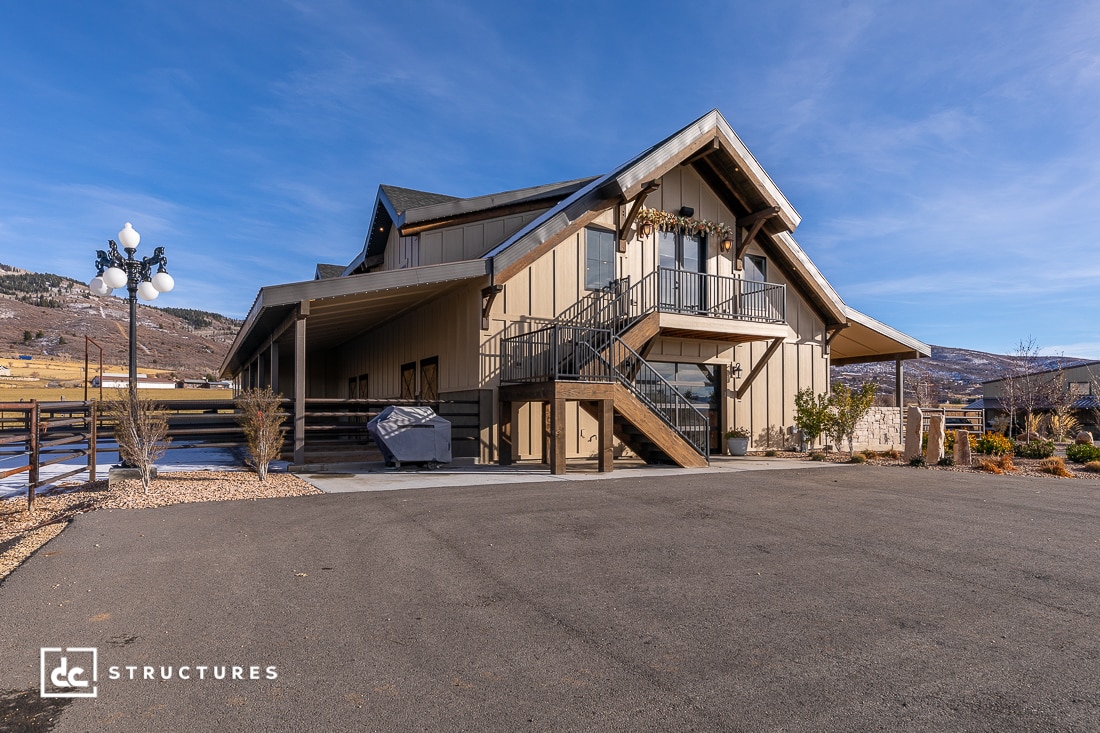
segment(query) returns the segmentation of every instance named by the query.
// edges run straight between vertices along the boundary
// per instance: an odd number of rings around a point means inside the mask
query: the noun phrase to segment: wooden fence
[[[46,483],[57,481],[87,471],[91,482],[97,479],[97,452],[116,451],[113,422],[104,414],[101,403],[91,402],[30,402],[0,403],[0,479],[23,473],[27,474],[28,509],[33,510],[36,490]],[[381,460],[381,455],[370,440],[365,426],[387,405],[424,405],[416,400],[360,400],[307,398],[305,416],[306,452],[307,462],[324,462]],[[169,449],[212,448],[245,449],[246,443],[233,402],[223,400],[168,400],[155,402],[167,413]],[[447,399],[428,404],[451,421],[455,456],[476,456],[481,406],[475,395],[460,399]],[[283,459],[292,459],[291,399],[282,401],[287,433],[283,446]],[[73,469],[43,480],[41,468],[82,458],[87,459]]]

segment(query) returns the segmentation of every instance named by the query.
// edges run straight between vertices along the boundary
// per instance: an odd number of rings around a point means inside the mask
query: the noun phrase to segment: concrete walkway
[[[595,461],[570,461],[567,473],[562,475],[550,475],[545,464],[524,463],[509,466],[489,465],[451,465],[435,470],[411,468],[389,469],[382,463],[330,464],[299,472],[299,476],[325,493],[339,493],[526,483],[571,482],[630,478],[647,479],[665,476],[680,478],[693,477],[705,474],[725,474],[749,471],[798,469],[834,467],[841,464],[786,459],[782,458],[713,456],[709,468],[687,469],[671,466],[652,466],[640,462],[617,461],[613,473],[598,473]]]

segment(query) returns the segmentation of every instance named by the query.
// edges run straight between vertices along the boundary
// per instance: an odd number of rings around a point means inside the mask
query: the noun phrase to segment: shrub
[[[999,467],[997,460],[989,458],[983,458],[977,463],[977,467],[979,470],[995,474],[1001,474],[1005,472]]]
[[[115,396],[104,403],[104,413],[114,424],[114,433],[120,456],[125,465],[138,469],[144,494],[149,492],[156,460],[163,455],[170,441],[167,435],[167,417],[162,407],[137,396],[137,390],[118,390]]]
[[[1038,466],[1039,471],[1060,477],[1070,478],[1072,475],[1067,469],[1063,460],[1059,457],[1049,457],[1043,459]]]
[[[239,411],[238,421],[245,433],[249,456],[247,463],[256,470],[260,481],[264,481],[267,475],[269,463],[279,457],[285,437],[286,429],[282,424],[286,416],[280,409],[281,395],[276,394],[269,388],[245,390],[235,401],[235,405]]]
[[[1012,440],[1003,435],[991,432],[986,432],[981,438],[977,439],[972,448],[977,453],[988,455],[1003,455],[1012,452],[1014,445]]]
[[[946,455],[938,461],[938,466],[950,467],[955,465],[953,456]]]
[[[813,452],[810,457],[812,461],[822,462],[826,460],[826,454],[819,452]]]
[[[778,455],[778,451],[774,449],[768,449],[770,450],[766,450],[764,455],[767,457],[775,457]]]
[[[1017,467],[1014,463],[1010,454],[1003,454],[996,458],[997,465],[1001,468],[1003,472],[1012,472],[1017,470]]]
[[[1100,460],[1094,460],[1084,464],[1083,470],[1094,473],[1100,473]]]
[[[909,460],[909,465],[913,467],[923,467],[927,464],[924,455],[918,455]]]
[[[898,450],[894,448],[890,448],[890,449],[881,453],[881,457],[888,458],[894,460],[900,459],[900,454]]]
[[[1046,459],[1053,455],[1055,448],[1054,442],[1049,440],[1045,441],[1041,440],[1036,440],[1025,443],[1017,443],[1014,448],[1015,455],[1022,458],[1035,459]]]
[[[849,459],[849,463],[863,464],[867,463],[868,459],[864,453],[853,453]]]
[[[1100,446],[1096,446],[1083,443],[1076,443],[1066,447],[1066,455],[1068,459],[1076,463],[1085,463],[1100,460]]]

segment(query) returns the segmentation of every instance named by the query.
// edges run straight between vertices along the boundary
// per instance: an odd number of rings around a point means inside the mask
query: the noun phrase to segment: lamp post
[[[97,274],[89,283],[90,292],[100,296],[109,295],[114,288],[127,287],[129,306],[129,388],[131,397],[136,396],[137,372],[136,349],[136,301],[138,296],[147,301],[153,300],[162,292],[170,292],[174,286],[174,280],[166,269],[167,262],[163,247],[156,247],[152,256],[138,259],[135,255],[140,239],[139,234],[128,221],[117,236],[126,253],[125,257],[121,254],[115,241],[109,239],[109,251],[98,250],[96,264]],[[157,267],[156,273],[152,274],[153,266]]]

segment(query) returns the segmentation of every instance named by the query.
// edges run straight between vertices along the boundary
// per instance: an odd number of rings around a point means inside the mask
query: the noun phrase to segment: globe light
[[[165,293],[170,292],[174,287],[174,280],[170,274],[165,271],[159,271],[152,278],[152,285],[157,291]]]
[[[143,281],[138,287],[138,295],[142,300],[151,301],[156,299],[160,292],[156,289],[151,281]]]
[[[110,293],[112,289],[104,280],[102,276],[96,276],[89,282],[89,290],[94,294],[98,296],[104,296]]]
[[[101,276],[105,284],[110,288],[120,288],[126,286],[128,278],[126,271],[117,267],[109,267]]]
[[[123,229],[118,234],[118,239],[120,244],[127,250],[136,250],[140,241],[140,236],[138,232],[133,229],[130,222],[126,222]]]

